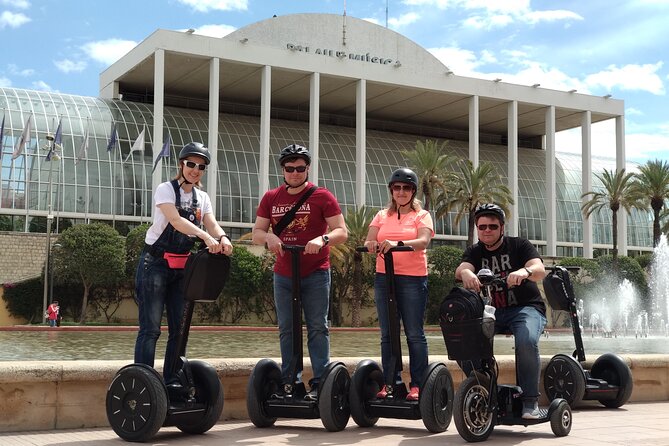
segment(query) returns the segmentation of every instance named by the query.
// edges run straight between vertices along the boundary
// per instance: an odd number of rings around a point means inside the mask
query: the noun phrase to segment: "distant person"
[[[164,379],[168,385],[177,380],[172,375],[169,365],[177,359],[176,344],[184,306],[183,271],[187,255],[193,247],[197,237],[203,241],[211,253],[231,254],[233,247],[215,218],[209,195],[200,189],[202,178],[211,159],[209,150],[200,143],[192,142],[185,145],[179,153],[178,172],[172,180],[159,184],[154,195],[155,205],[152,224],[147,231],[144,249],[140,257],[136,273],[136,299],[139,309],[139,329],[136,341],[134,358],[135,362],[153,366],[157,341],[161,333],[161,322],[163,311],[167,311],[168,337],[164,361]],[[207,231],[201,228],[202,223]]]
[[[283,172],[284,185],[265,193],[257,210],[256,221],[253,230],[253,244],[264,245],[277,256],[274,268],[274,294],[280,338],[282,385],[280,392],[284,391],[285,385],[294,385],[290,381],[290,361],[292,357],[292,278],[291,255],[284,252],[282,248],[283,244],[304,245],[305,249],[300,258],[302,308],[307,329],[307,343],[314,377],[310,381],[310,389],[304,399],[316,401],[318,394],[318,388],[321,376],[330,358],[328,316],[331,278],[330,273],[329,246],[344,243],[349,236],[340,207],[334,195],[325,188],[319,188],[308,182],[308,177],[311,158],[307,148],[293,143],[281,150],[279,161]],[[306,193],[311,194],[296,211],[291,221],[280,222]],[[301,369],[297,378],[301,383]]]
[[[59,317],[59,312],[60,310],[59,303],[56,299],[47,307],[47,315],[49,322],[49,326],[53,328],[57,326]]]
[[[541,416],[538,408],[539,386],[541,366],[538,343],[542,332],[546,324],[546,308],[537,285],[547,274],[537,249],[525,238],[504,236],[505,212],[497,204],[482,204],[475,211],[474,216],[479,242],[467,248],[463,255],[462,262],[455,271],[456,279],[461,280],[465,288],[480,292],[481,284],[476,274],[482,268],[491,270],[493,274],[499,274],[506,282],[505,286],[498,285],[493,289],[491,305],[495,306],[495,324],[496,332],[512,332],[515,344],[516,372],[518,383],[522,390],[523,407],[522,419],[536,419]]]
[[[397,252],[393,254],[395,281],[395,296],[397,304],[398,317],[402,322],[409,350],[411,382],[407,400],[417,401],[424,376],[428,365],[428,346],[424,331],[424,320],[428,297],[427,262],[426,249],[434,235],[433,222],[430,213],[422,209],[420,202],[416,198],[418,183],[418,177],[411,169],[401,168],[392,172],[388,184],[390,199],[388,206],[377,213],[370,225],[365,244],[369,253],[376,253],[375,299],[379,323],[381,330],[381,354],[385,382],[402,383],[399,370],[396,377],[390,376],[392,350],[391,346],[389,316],[387,305],[388,295],[385,266],[383,254],[393,247],[402,246],[410,246],[415,249],[411,252]],[[385,384],[377,394],[377,398],[385,398],[388,394]]]

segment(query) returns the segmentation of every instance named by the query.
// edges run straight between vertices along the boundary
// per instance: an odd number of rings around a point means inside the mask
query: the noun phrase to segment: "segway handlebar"
[[[403,252],[414,251],[414,248],[410,246],[396,246],[388,250],[388,252]],[[369,252],[368,248],[365,246],[358,246],[360,247],[356,247],[356,251],[361,252]]]
[[[578,272],[582,269],[581,268],[580,266],[564,266],[558,265],[554,266],[544,266],[545,271],[557,271],[561,269],[564,269],[570,272]]]
[[[296,252],[304,251],[305,247],[304,245],[298,245],[282,244],[282,249],[289,251]]]

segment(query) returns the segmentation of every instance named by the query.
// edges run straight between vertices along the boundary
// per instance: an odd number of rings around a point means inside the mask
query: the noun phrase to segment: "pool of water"
[[[0,361],[33,360],[125,360],[132,363],[136,331],[73,331],[55,329],[40,331],[0,331]],[[202,331],[191,331],[187,355],[192,358],[248,358],[279,357],[278,333],[274,331],[232,331],[228,330]],[[636,338],[632,337],[604,338],[587,336],[583,338],[586,355],[597,355],[609,352],[624,354],[669,354],[669,337]],[[332,330],[331,335],[331,357],[380,357],[379,336],[378,331],[346,331]],[[542,355],[553,355],[559,353],[571,354],[575,347],[573,338],[568,332],[541,338],[540,351]],[[431,355],[447,355],[445,345],[440,331],[427,331],[429,351]],[[513,354],[513,338],[498,335],[495,339],[495,355]],[[158,341],[157,356],[162,357],[167,336],[165,332]],[[408,355],[404,337],[402,343],[403,354]],[[305,341],[305,357],[308,352]]]

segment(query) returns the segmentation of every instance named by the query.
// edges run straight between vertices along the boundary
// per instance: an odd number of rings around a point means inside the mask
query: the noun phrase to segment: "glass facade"
[[[169,134],[172,142],[170,156],[161,165],[163,182],[171,177],[176,170],[174,161],[181,146],[190,141],[207,142],[208,112],[166,106],[164,113],[164,139],[153,144],[152,137],[153,108],[150,104],[5,88],[0,88],[0,109],[4,109],[5,123],[2,145],[2,172],[0,186],[0,215],[11,220],[14,230],[27,231],[33,218],[46,216],[50,203],[58,221],[68,219],[74,223],[96,220],[109,221],[122,229],[150,221],[151,177],[154,159]],[[222,113],[219,119],[217,194],[213,199],[217,219],[234,237],[247,232],[254,219],[259,197],[259,117]],[[355,195],[355,128],[322,124],[320,128],[319,183],[332,191],[344,209],[357,206]],[[542,246],[545,240],[545,151],[519,148],[519,234]],[[369,207],[381,208],[388,201],[387,178],[391,171],[405,164],[400,151],[414,149],[416,140],[426,137],[367,129],[367,171],[366,198]],[[579,248],[572,245],[582,243],[582,218],[580,213],[581,163],[579,155],[557,154],[557,213],[558,249],[562,255],[576,255]],[[278,149],[292,143],[309,144],[308,122],[272,119],[270,133],[270,188],[283,183],[278,163]],[[628,245],[640,247],[651,247],[651,217],[645,213],[633,213],[628,220]],[[467,235],[466,222],[454,225],[455,213],[450,213],[437,222],[437,231],[442,239],[454,241]],[[507,168],[507,147],[481,143],[480,160],[494,163],[504,176]],[[610,212],[593,216],[594,244],[610,244]],[[62,120],[62,155],[58,161],[47,161],[46,134],[54,132]],[[31,140],[21,155],[12,161],[12,153],[30,115],[32,123]],[[465,159],[468,154],[467,142],[450,140],[448,146],[454,155]],[[593,170],[615,169],[615,160],[593,159]],[[144,128],[146,145],[144,152],[131,152],[131,147]],[[118,130],[118,142],[111,150],[107,150],[113,124]],[[601,187],[593,177],[593,188]]]

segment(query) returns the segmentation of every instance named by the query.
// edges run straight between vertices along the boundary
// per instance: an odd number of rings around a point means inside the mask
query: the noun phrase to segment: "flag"
[[[107,147],[107,151],[110,152],[115,148],[117,142],[118,136],[116,125],[116,123],[113,123],[112,126],[110,137]]]
[[[54,139],[53,145],[51,146],[49,151],[46,157],[46,161],[51,161],[54,152],[62,147],[62,117],[58,125]]]
[[[84,139],[80,148],[79,152],[75,161],[75,166],[81,160],[86,158],[89,142],[89,127],[87,126],[84,137]]]
[[[171,138],[169,134],[163,146],[161,152],[160,152],[155,160],[153,168],[152,173],[154,172],[160,159],[169,157],[170,153],[170,150]]]
[[[134,152],[143,152],[145,147],[145,126],[135,141],[128,155],[124,161],[124,163],[127,161]]]
[[[22,153],[26,145],[29,145],[31,140],[31,136],[30,132],[31,128],[31,121],[32,113],[28,118],[25,125],[24,129],[15,147],[15,149],[12,155],[12,161],[19,157]]]

